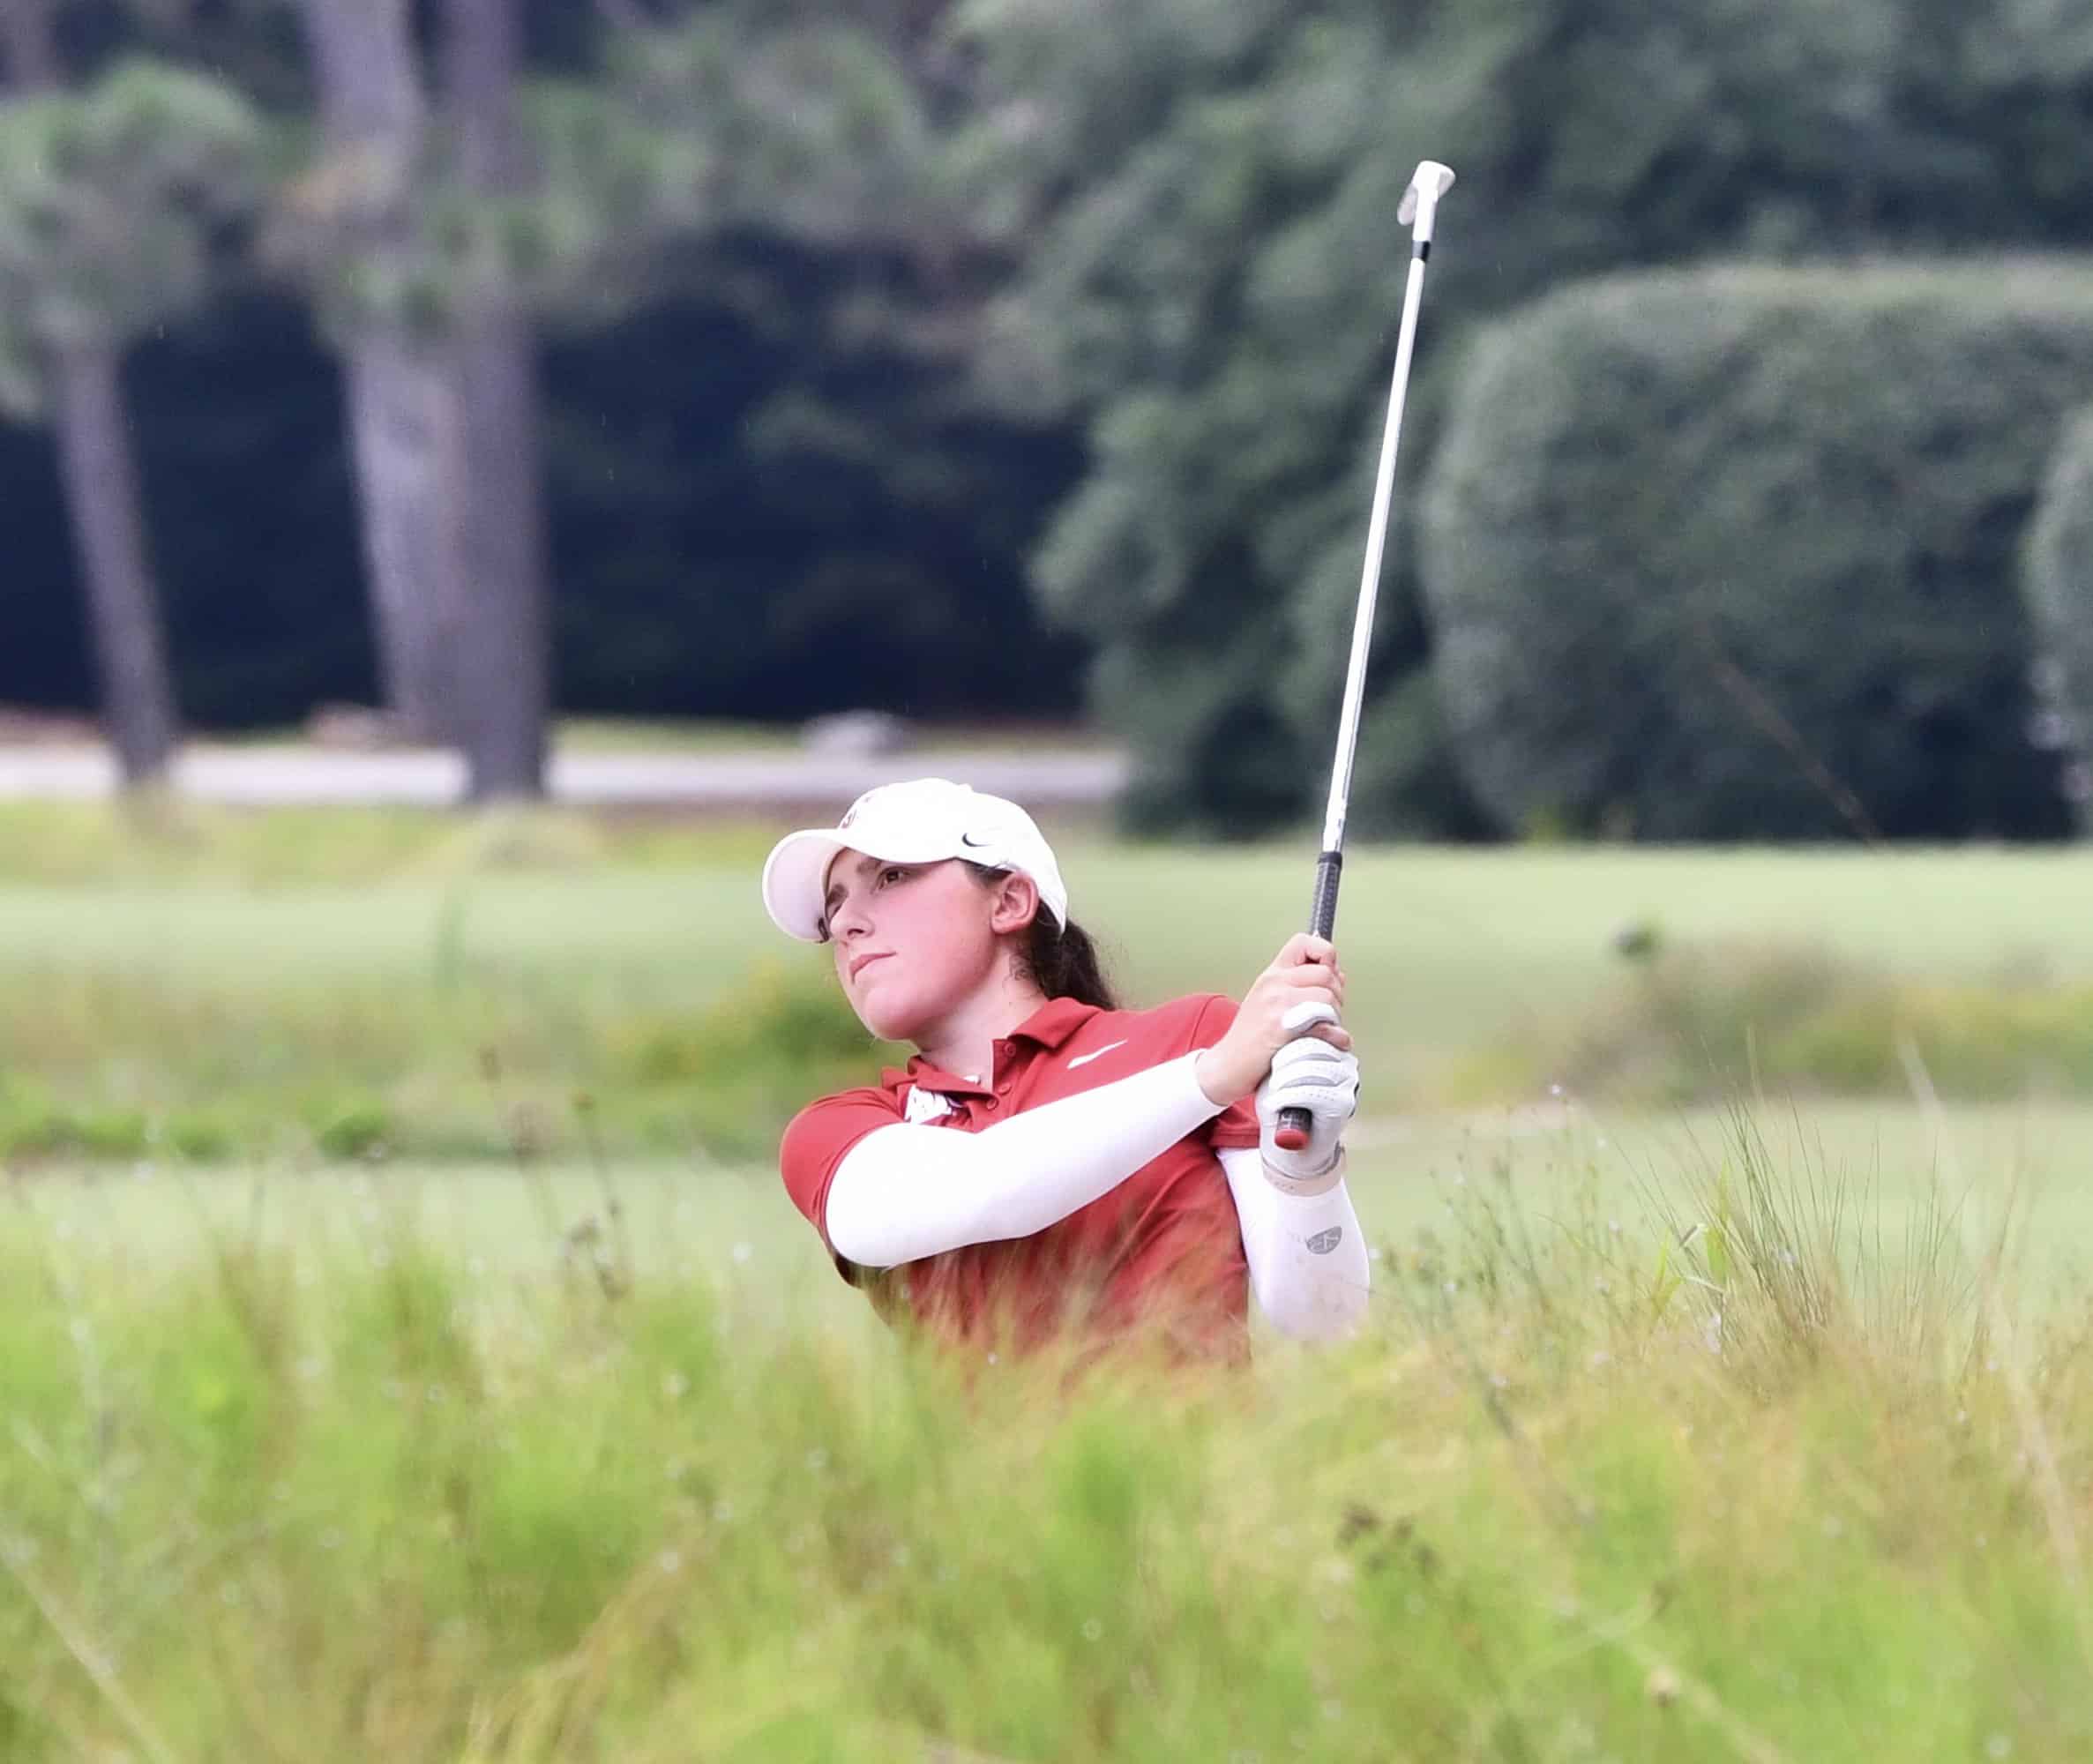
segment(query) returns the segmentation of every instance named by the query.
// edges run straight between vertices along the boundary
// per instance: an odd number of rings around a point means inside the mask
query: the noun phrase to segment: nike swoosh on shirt
[[[1071,1058],[1067,1063],[1069,1070],[1079,1067],[1125,1043],[1125,1037],[1088,1053]]]

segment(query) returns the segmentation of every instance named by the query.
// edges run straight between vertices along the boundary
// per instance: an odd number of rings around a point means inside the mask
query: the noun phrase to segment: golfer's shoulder
[[[865,1086],[819,1097],[801,1109],[788,1125],[779,1144],[778,1168],[785,1187],[795,1205],[825,1236],[827,1195],[844,1157],[865,1134],[902,1119],[901,1107],[888,1089],[880,1086]]]
[[[780,1144],[781,1162],[789,1167],[796,1163],[822,1162],[870,1130],[904,1119],[903,1104],[892,1089],[883,1085],[860,1086],[817,1098],[803,1107],[788,1124]]]
[[[1159,1048],[1171,1048],[1179,1052],[1210,1046],[1224,1033],[1237,1009],[1235,1002],[1221,993],[1202,992],[1184,995],[1143,1011],[1112,1013],[1114,1017],[1137,1027],[1145,1038]]]

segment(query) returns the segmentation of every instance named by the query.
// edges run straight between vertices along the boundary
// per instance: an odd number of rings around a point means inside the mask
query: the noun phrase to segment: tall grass
[[[2093,1659],[2070,1535],[2093,1490],[2093,1312],[2074,1301],[1999,1340],[2015,1309],[2000,1230],[1966,1231],[1950,1185],[1887,1244],[1865,1193],[1822,1168],[1777,1168],[1746,1117],[1634,1217],[1609,1216],[1596,1179],[1526,1197],[1504,1167],[1454,1187],[1434,1233],[1381,1245],[1372,1328],[1342,1349],[1266,1349],[1247,1379],[962,1362],[877,1331],[819,1328],[797,1296],[635,1268],[611,1230],[549,1237],[533,1270],[492,1273],[467,1235],[432,1244],[381,1207],[349,1249],[214,1223],[187,1260],[142,1256],[115,1203],[105,1220],[18,1211],[0,1248],[0,1754],[18,1758],[507,1760],[2082,1758],[2093,1745]]]

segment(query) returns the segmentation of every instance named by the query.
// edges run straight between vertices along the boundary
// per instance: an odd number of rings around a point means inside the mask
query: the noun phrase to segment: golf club
[[[1395,463],[1423,286],[1438,201],[1456,180],[1454,171],[1438,161],[1421,161],[1398,207],[1398,222],[1413,226],[1413,244],[1358,601],[1309,927],[1311,934],[1329,939],[1334,928],[1349,793],[1373,619],[1387,531]],[[1307,1110],[1290,1106],[1280,1111],[1274,1143],[1286,1150],[1300,1150],[1308,1145],[1312,1123]]]

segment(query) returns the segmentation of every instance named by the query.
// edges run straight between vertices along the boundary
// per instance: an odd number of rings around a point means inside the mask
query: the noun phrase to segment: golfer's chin
[[[924,1013],[913,1007],[909,1000],[883,996],[875,989],[872,996],[855,998],[850,1000],[855,1013],[868,1033],[878,1040],[892,1043],[913,1042],[924,1020]]]

